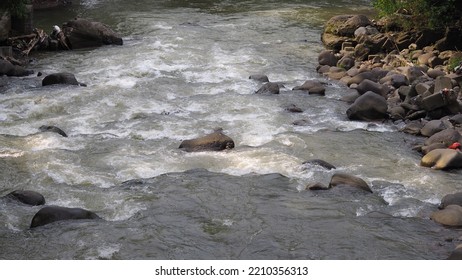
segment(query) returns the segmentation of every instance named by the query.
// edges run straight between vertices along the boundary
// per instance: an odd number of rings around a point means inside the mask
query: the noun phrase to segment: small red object
[[[460,149],[461,145],[459,142],[455,142],[448,147],[450,149],[452,149],[456,150]]]

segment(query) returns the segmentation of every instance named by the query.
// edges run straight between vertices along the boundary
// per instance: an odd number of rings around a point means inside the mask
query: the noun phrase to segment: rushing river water
[[[411,149],[420,139],[403,134],[392,124],[372,124],[348,121],[345,112],[348,105],[338,100],[349,89],[324,79],[316,74],[317,55],[322,48],[320,37],[323,22],[335,14],[370,12],[370,1],[215,1],[83,0],[69,8],[36,13],[36,25],[46,30],[76,16],[88,17],[106,23],[123,36],[125,45],[78,51],[35,54],[31,69],[45,73],[69,71],[89,87],[60,86],[41,88],[41,77],[12,78],[0,77],[0,197],[16,189],[36,190],[46,196],[47,204],[89,209],[101,216],[104,221],[57,222],[29,231],[30,220],[41,207],[28,207],[0,199],[0,259],[385,259],[445,259],[453,249],[462,231],[441,227],[428,218],[444,194],[460,191],[461,173],[436,171],[419,166],[420,156]],[[187,153],[177,148],[181,141],[209,134],[218,126],[236,142],[236,148],[230,151]],[[338,191],[313,192],[304,190],[307,184],[317,182],[328,184],[331,176],[338,171],[359,176],[372,186],[373,194]],[[286,85],[279,95],[255,95],[261,84],[248,78],[253,73],[267,74],[271,80]],[[289,90],[309,79],[328,81],[326,97],[312,96]],[[331,171],[301,163],[316,158],[332,163],[338,168]],[[69,134],[68,139],[53,133],[38,133],[41,125],[56,125]],[[292,103],[303,109],[303,113],[291,113],[286,110]],[[292,125],[296,120],[304,120],[304,126]]]

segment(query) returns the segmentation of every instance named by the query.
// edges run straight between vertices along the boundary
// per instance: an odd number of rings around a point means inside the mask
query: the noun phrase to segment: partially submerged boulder
[[[461,227],[462,225],[462,207],[458,205],[448,205],[445,209],[436,211],[431,215],[431,219],[438,223],[446,226],[457,227]]]
[[[56,206],[46,206],[38,211],[34,216],[31,222],[30,228],[34,228],[58,221],[65,220],[93,219],[102,219],[98,215],[91,211],[86,210],[81,208],[71,208]]]
[[[337,173],[333,175],[329,184],[329,188],[336,187],[342,187],[346,186],[360,189],[371,193],[373,192],[367,183],[362,179],[356,176],[351,175],[343,173]]]
[[[350,120],[362,120],[366,121],[377,120],[382,120],[388,118],[388,112],[387,114],[388,107],[386,99],[380,95],[370,91],[365,93],[356,99],[352,105],[347,109],[347,115]]]
[[[450,205],[457,205],[462,206],[462,192],[457,192],[459,193],[450,194],[446,195],[443,197],[439,206],[439,209],[443,209]]]
[[[45,204],[45,200],[44,196],[37,192],[29,190],[16,190],[6,195],[5,197],[12,200],[20,202],[27,205],[35,206],[39,205],[43,205]]]
[[[231,138],[224,134],[220,131],[216,131],[212,133],[205,136],[189,140],[185,140],[180,144],[179,148],[184,150],[188,152],[209,151],[219,151],[229,149],[233,149],[235,146],[234,142]]]
[[[271,82],[267,82],[263,86],[262,85],[256,93],[257,94],[279,94],[280,92],[280,87],[278,83]]]
[[[102,23],[98,22],[91,21],[87,19],[78,18],[74,20],[69,21],[63,25],[63,31],[68,41],[69,45],[71,49],[75,49],[97,47],[104,45],[123,45],[123,41],[121,37],[115,32],[106,25]]]
[[[62,84],[75,85],[86,86],[86,84],[80,83],[77,80],[74,74],[65,72],[61,72],[59,73],[55,73],[47,75],[42,81],[42,86],[47,86],[57,84]]]

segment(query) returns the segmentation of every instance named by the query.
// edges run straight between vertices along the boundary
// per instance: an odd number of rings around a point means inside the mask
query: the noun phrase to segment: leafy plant
[[[416,29],[423,28],[435,29],[442,28],[453,25],[462,17],[462,1],[458,0],[448,0],[444,1],[434,0],[373,0],[372,3],[381,17],[388,17],[405,29]]]

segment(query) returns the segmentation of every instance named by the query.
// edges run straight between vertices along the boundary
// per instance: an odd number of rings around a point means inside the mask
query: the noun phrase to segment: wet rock
[[[342,187],[347,186],[360,189],[365,191],[368,192],[372,193],[372,191],[368,184],[362,179],[358,177],[352,175],[341,173],[337,173],[333,175],[329,184],[329,188],[336,187]]]
[[[447,128],[444,122],[440,120],[431,120],[424,125],[421,130],[421,134],[424,136],[429,137]]]
[[[448,260],[462,260],[462,245],[458,245],[456,248],[450,255],[447,259]]]
[[[457,192],[459,193],[450,194],[446,195],[443,197],[439,206],[439,209],[443,209],[445,208],[449,205],[457,205],[462,206],[462,192]]]
[[[406,124],[401,130],[402,132],[407,133],[413,135],[419,135],[420,133],[420,131],[423,126],[422,122],[419,120],[415,120]]]
[[[62,73],[54,73],[46,76],[42,81],[42,86],[47,86],[57,84],[64,84],[75,85],[86,86],[85,84],[81,83],[79,83],[74,75],[74,74],[69,73],[65,72],[60,72]]]
[[[306,80],[301,86],[297,86],[292,89],[295,90],[300,90],[309,91],[313,88],[319,87],[323,87],[322,83],[316,80]]]
[[[312,190],[310,191],[325,190],[329,190],[330,188],[319,182],[315,183],[312,183],[307,185],[305,189]]]
[[[319,65],[321,65],[336,66],[338,61],[338,60],[333,51],[327,50],[323,50],[318,56],[318,61]]]
[[[431,215],[431,219],[436,222],[443,225],[447,226],[456,227],[461,227],[462,225],[462,207],[458,205],[448,205],[445,209],[439,210],[435,212]]]
[[[461,137],[460,133],[456,130],[452,128],[449,128],[436,133],[427,139],[424,144],[427,146],[436,143],[441,143],[448,147],[453,143],[456,142],[460,142],[461,138]]]
[[[299,120],[295,120],[292,124],[296,126],[308,126],[312,124],[312,121],[310,121],[305,119],[301,119]]]
[[[264,83],[269,82],[269,80],[267,76],[262,74],[254,74],[249,76],[249,79]]]
[[[224,134],[220,131],[217,131],[212,133],[205,136],[189,140],[185,140],[180,144],[179,148],[184,150],[188,152],[209,151],[219,151],[227,149],[233,149],[235,146],[234,141],[229,137]]]
[[[260,89],[255,93],[258,94],[279,94],[280,92],[280,87],[278,83],[269,82],[260,87]]]
[[[37,192],[28,190],[16,190],[5,196],[5,197],[15,201],[21,202],[21,203],[33,206],[41,205],[45,205],[45,200],[44,196]]]
[[[288,106],[285,110],[289,112],[296,113],[302,113],[303,111],[303,110],[294,104],[292,104]]]
[[[123,45],[123,41],[121,37],[106,25],[102,23],[98,22],[94,22],[86,19],[76,19],[67,22],[63,26],[63,31],[66,36],[68,41],[71,48],[75,49],[97,47],[104,45]]]
[[[355,103],[354,102],[355,100],[361,96],[357,91],[354,91],[346,93],[340,98],[340,100],[349,104]]]
[[[71,208],[56,206],[46,206],[38,211],[34,216],[31,222],[30,228],[34,228],[58,221],[65,220],[92,219],[101,219],[98,215],[93,212],[80,208]]]
[[[1,58],[0,59],[0,76],[6,75],[7,76],[14,76],[18,77],[27,76],[33,74],[33,71],[25,69],[24,67],[16,65],[14,65],[10,62]]]
[[[363,120],[367,121],[374,120],[382,120],[388,118],[388,107],[387,102],[385,98],[373,92],[366,92],[355,100],[355,101],[347,110],[347,115],[350,120]]]
[[[304,165],[310,165],[319,166],[329,170],[335,169],[337,168],[333,165],[323,160],[319,159],[312,159],[314,160],[309,160],[302,163]]]
[[[421,160],[421,166],[434,168],[438,170],[444,170],[456,168],[462,168],[462,153],[456,150],[450,149],[435,149],[428,152]]]
[[[66,133],[61,129],[59,127],[47,125],[44,125],[39,128],[39,130],[42,132],[50,132],[59,134],[64,137],[68,137]]]

